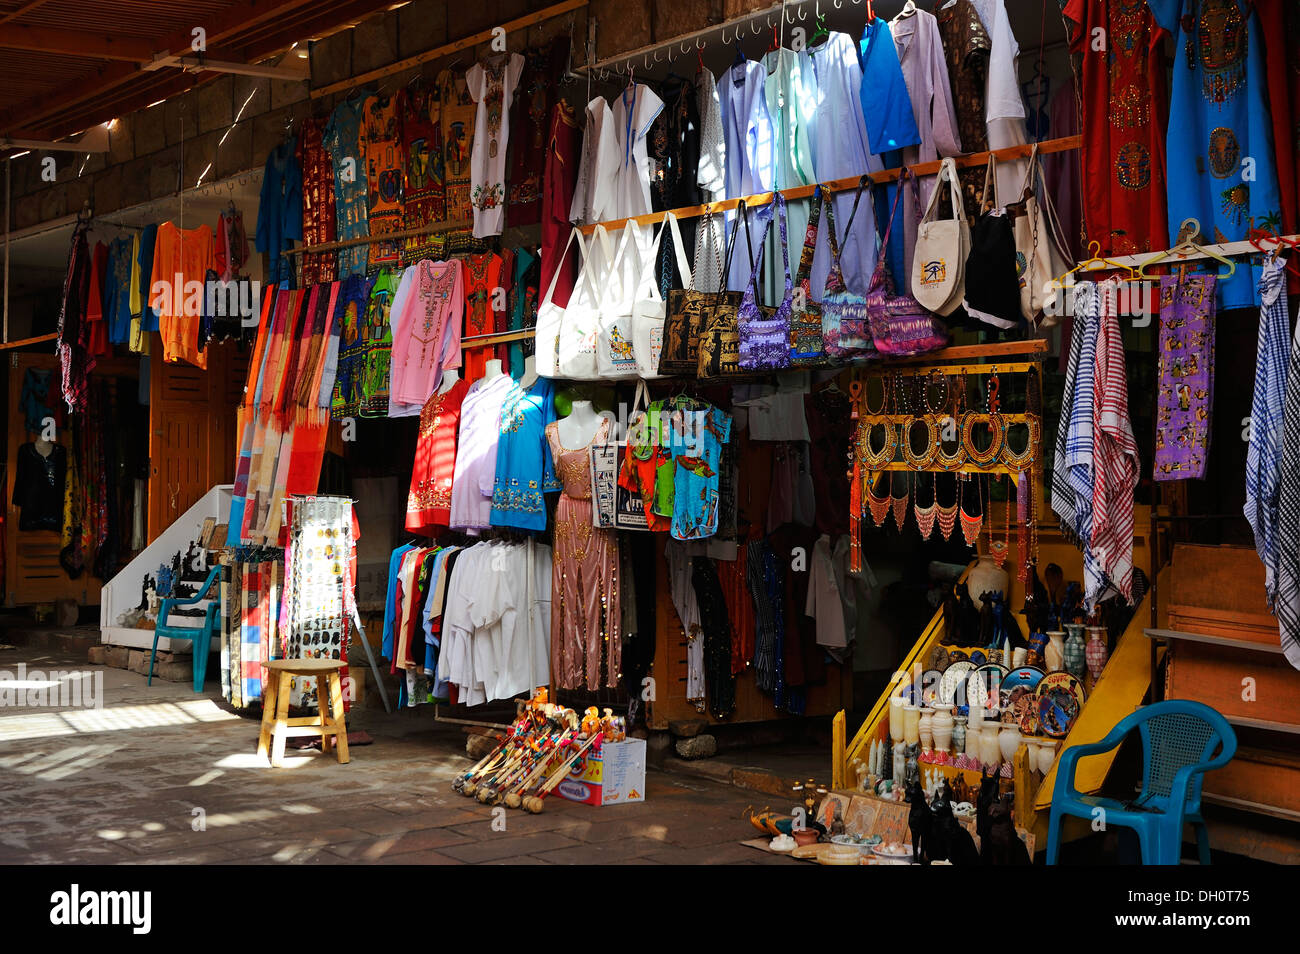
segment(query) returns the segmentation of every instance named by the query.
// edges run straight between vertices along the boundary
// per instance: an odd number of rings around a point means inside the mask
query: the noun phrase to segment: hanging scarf
[[[1205,477],[1213,392],[1215,275],[1192,275],[1181,281],[1175,274],[1161,277],[1158,343],[1159,347],[1156,435],[1153,479],[1158,481]]]
[[[1134,493],[1138,480],[1138,451],[1129,417],[1126,369],[1122,338],[1116,308],[1116,284],[1107,282],[1103,287],[1102,306],[1096,352],[1094,423],[1095,446],[1094,451],[1095,481],[1092,498],[1092,530],[1090,543],[1100,574],[1089,575],[1085,565],[1086,601],[1090,610],[1101,593],[1105,579],[1109,579],[1130,603],[1133,597],[1133,569]]]
[[[1289,323],[1285,268],[1275,256],[1264,261],[1259,281],[1261,303],[1257,350],[1257,361],[1251,410],[1246,475],[1245,515],[1253,530],[1256,550],[1265,567],[1267,596],[1271,608],[1278,597],[1278,540],[1279,499],[1286,404]]]

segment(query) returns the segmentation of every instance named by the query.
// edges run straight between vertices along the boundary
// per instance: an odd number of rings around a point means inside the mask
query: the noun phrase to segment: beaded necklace
[[[961,481],[958,476],[954,476],[954,503],[950,506],[937,506],[937,476],[935,486],[935,505],[939,526],[945,541],[949,541],[956,522],[961,500]]]
[[[901,532],[905,524],[907,511],[911,498],[911,486],[909,478],[910,475],[904,474],[904,480],[907,485],[907,489],[902,497],[894,497],[892,493],[892,474],[890,490],[892,508],[897,529]]]
[[[937,477],[932,477],[932,501],[927,507],[921,507],[914,496],[913,505],[913,511],[922,540],[928,540],[932,534],[936,516],[937,504]]]
[[[968,546],[976,546],[984,521],[984,514],[985,508],[980,498],[980,488],[977,476],[975,492],[976,502],[981,504],[981,511],[977,516],[971,517],[964,510],[959,497],[959,514],[964,538]]]

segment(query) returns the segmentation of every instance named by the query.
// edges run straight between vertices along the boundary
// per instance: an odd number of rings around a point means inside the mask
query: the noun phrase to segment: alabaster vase
[[[1106,631],[1103,627],[1087,627],[1088,638],[1085,649],[1085,657],[1088,670],[1095,683],[1100,677],[1108,659],[1108,649]]]
[[[980,731],[980,745],[979,760],[985,766],[991,769],[996,769],[1000,763],[999,728],[997,723],[985,722]]]
[[[933,747],[933,722],[934,710],[927,708],[922,710],[919,722],[919,736],[923,752],[929,753]]]
[[[903,712],[904,720],[903,731],[904,729],[903,741],[910,745],[918,744],[920,737],[920,726],[921,712],[920,707],[908,704],[904,706]]]
[[[1038,739],[1035,743],[1034,762],[1035,766],[1044,777],[1051,769],[1055,761],[1057,748],[1057,743],[1049,739]]]
[[[951,752],[954,732],[954,719],[951,705],[935,707],[932,723],[932,735],[935,749],[947,753]]]
[[[1019,729],[1016,725],[1009,723],[1003,723],[999,734],[998,743],[1002,760],[1007,763],[1012,763],[1016,752],[1021,742],[1021,734]]]
[[[905,703],[900,694],[890,697],[889,716],[889,734],[892,741],[896,743],[903,740],[905,734],[904,729],[904,709]]]
[[[1065,631],[1052,631],[1048,634],[1048,641],[1044,650],[1045,672],[1051,672],[1061,670],[1063,666]]]

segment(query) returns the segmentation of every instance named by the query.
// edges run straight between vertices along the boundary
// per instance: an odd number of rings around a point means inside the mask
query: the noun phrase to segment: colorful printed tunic
[[[438,76],[441,111],[442,139],[444,162],[446,214],[448,220],[455,222],[469,221],[473,215],[470,197],[471,158],[475,131],[476,107],[463,75],[444,69]]]
[[[493,291],[500,285],[502,262],[501,256],[490,253],[466,256],[462,261],[464,271],[465,313],[463,337],[491,334],[496,330],[496,320],[493,308]],[[494,349],[479,347],[466,350],[463,355],[464,378],[471,383],[482,376],[487,359],[493,356]]]
[[[491,525],[533,530],[545,530],[547,521],[544,493],[560,490],[545,429],[556,418],[553,383],[548,379],[539,377],[527,390],[513,384],[502,406],[490,519]]]
[[[362,320],[369,296],[370,282],[364,275],[352,275],[341,284],[336,307],[336,324],[340,329],[338,343],[337,372],[330,402],[332,419],[338,420],[358,416],[361,404],[361,381],[369,342],[368,329]]]
[[[948,69],[961,144],[966,152],[980,152],[988,149],[985,97],[989,60],[992,49],[992,40],[975,7],[967,0],[956,0],[935,10]],[[977,218],[983,179],[983,169],[966,169],[960,173],[968,217]]]
[[[426,228],[446,218],[444,171],[441,119],[441,103],[437,86],[431,87],[418,79],[398,93],[399,112],[405,153],[403,230]],[[406,261],[413,261],[433,257],[433,235],[407,237],[404,241]]]
[[[1215,329],[1215,275],[1189,275],[1181,283],[1176,275],[1162,276],[1160,284],[1159,339],[1159,364],[1155,453],[1153,477],[1156,481],[1205,477],[1213,393],[1213,372]]]
[[[368,94],[360,93],[335,107],[324,135],[324,146],[332,156],[336,218],[336,240],[341,241],[368,237],[368,230],[366,169],[360,140],[365,105],[369,98]],[[367,246],[358,245],[338,251],[339,277],[365,272],[368,257]]]
[[[1191,216],[1198,220],[1206,241],[1216,243],[1243,240],[1251,227],[1278,231],[1281,226],[1280,201],[1268,101],[1263,39],[1253,4],[1243,0],[1147,0],[1160,28],[1173,36],[1176,49],[1171,108],[1166,145],[1169,205],[1169,240],[1176,241],[1180,223]],[[1239,264],[1232,278],[1217,281],[1220,309],[1258,305],[1259,267]]]
[[[1102,3],[1070,0],[1064,13],[1076,26],[1070,49],[1082,55],[1082,96],[1085,103],[1106,104],[1106,108],[1084,110],[1085,127],[1082,148],[1085,241],[1100,243],[1102,256],[1132,254],[1167,248],[1164,132],[1168,115],[1167,68],[1158,29],[1144,0],[1106,0]],[[1092,51],[1096,30],[1103,30],[1108,39],[1104,55]]]
[[[719,471],[722,445],[730,439],[731,416],[706,404],[702,410],[693,414],[670,417],[667,434],[675,468],[673,484],[673,508],[671,534],[674,539],[689,540],[712,536],[717,530],[719,505]]]
[[[375,278],[367,301],[364,322],[367,331],[368,341],[362,374],[360,415],[364,417],[388,417],[392,340],[390,320],[391,305],[401,274],[393,270],[381,270]]]
[[[372,237],[403,230],[403,192],[405,181],[405,142],[400,132],[398,103],[396,97],[372,96],[366,100],[363,120],[361,142],[366,168],[368,229]],[[369,246],[369,262],[371,267],[398,263],[401,247],[400,241],[375,242]]]

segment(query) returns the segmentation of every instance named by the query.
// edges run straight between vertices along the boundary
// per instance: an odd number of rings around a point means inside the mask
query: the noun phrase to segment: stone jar
[[[966,747],[967,741],[967,721],[965,716],[954,716],[951,737],[952,753],[959,754],[967,751]]]
[[[980,603],[980,598],[984,592],[1007,594],[1009,587],[1009,574],[999,568],[991,555],[982,555],[975,566],[968,575],[967,582],[969,592],[977,607]]]
[[[1048,641],[1044,650],[1045,672],[1051,672],[1063,669],[1065,631],[1052,631],[1048,634]]]
[[[1000,761],[999,728],[998,723],[990,722],[985,722],[980,731],[980,748],[979,759],[982,764],[992,770],[997,770]]]
[[[933,749],[933,724],[934,710],[927,708],[922,710],[919,722],[919,738],[923,752],[928,753]]]
[[[1063,668],[1077,677],[1082,680],[1086,673],[1086,649],[1084,636],[1085,628],[1083,624],[1073,623],[1066,625],[1066,636],[1063,649]]]
[[[998,744],[1002,760],[1008,764],[1012,763],[1016,752],[1021,742],[1021,734],[1019,729],[1014,723],[1004,723],[1001,727],[1001,731],[998,738]]]
[[[951,706],[940,706],[935,708],[932,724],[932,730],[934,746],[937,750],[946,753],[950,753],[952,749],[954,730],[955,724]]]

